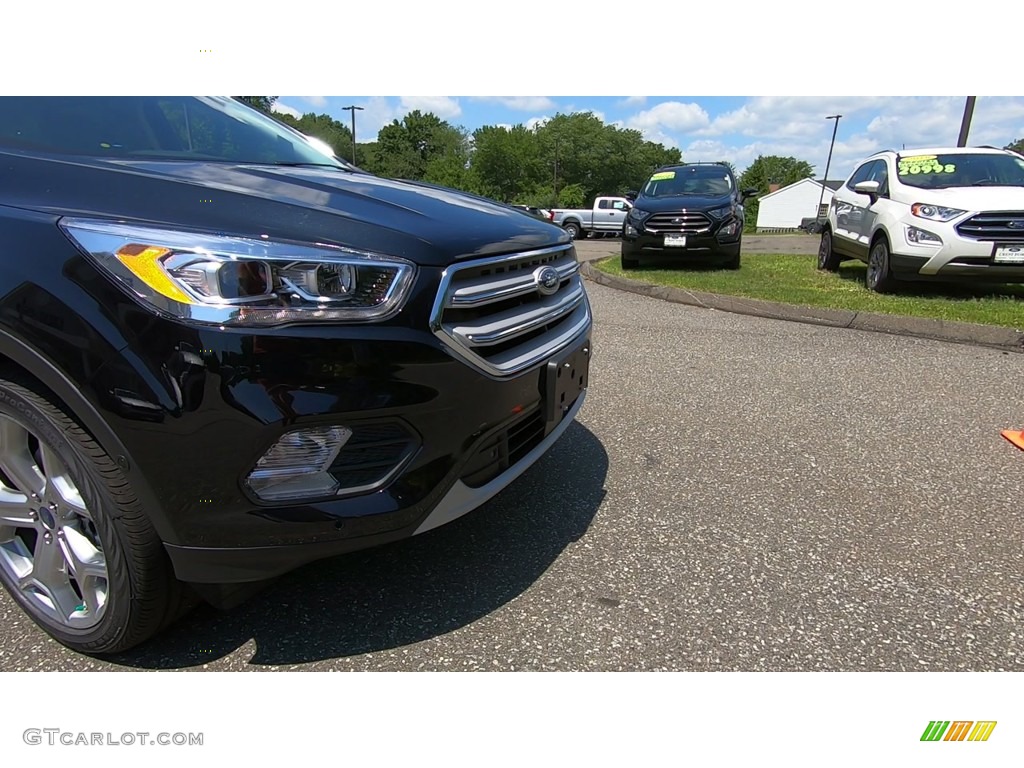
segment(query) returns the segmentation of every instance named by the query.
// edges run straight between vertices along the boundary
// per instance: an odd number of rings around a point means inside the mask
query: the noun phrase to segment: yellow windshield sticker
[[[675,171],[666,171],[664,172],[659,172],[652,175],[651,181],[656,181],[674,179],[675,177]]]
[[[933,155],[924,155],[920,156],[900,157],[898,161],[898,175],[932,174],[953,173],[956,167],[955,164],[943,164],[938,161],[938,157]]]

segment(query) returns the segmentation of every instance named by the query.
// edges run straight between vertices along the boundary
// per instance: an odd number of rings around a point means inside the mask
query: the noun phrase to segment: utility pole
[[[821,209],[827,180],[829,172],[831,159],[835,142],[839,120],[843,115],[826,116],[825,120],[835,120],[834,127],[824,175],[818,208],[816,212],[816,220],[821,219]]]
[[[352,161],[353,165],[356,165],[356,138],[355,115],[355,111],[361,111],[365,108],[359,106],[352,105],[341,108],[344,111],[350,111],[351,115],[352,150]]]
[[[554,196],[554,204],[556,208],[558,205],[558,191],[557,187],[558,183],[558,155],[559,139],[556,135],[554,142],[554,176],[553,180]]]
[[[963,118],[957,145],[957,147],[966,147],[969,132],[976,100],[976,96],[968,96],[966,99]]]

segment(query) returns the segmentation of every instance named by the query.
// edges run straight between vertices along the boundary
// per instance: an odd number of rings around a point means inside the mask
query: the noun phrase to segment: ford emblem
[[[1010,220],[1007,224],[1008,228],[1015,229],[1024,229],[1024,220]]]
[[[561,276],[556,268],[549,266],[544,266],[537,269],[533,275],[538,291],[541,295],[548,296],[554,294],[558,289],[561,282]]]

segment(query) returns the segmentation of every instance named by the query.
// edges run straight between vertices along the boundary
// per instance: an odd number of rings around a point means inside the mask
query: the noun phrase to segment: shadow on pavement
[[[220,612],[204,605],[144,646],[104,660],[118,665],[151,669],[188,667],[208,663],[229,654],[253,638],[257,649],[251,665],[291,665],[380,651],[422,641],[458,629],[490,613],[525,591],[550,567],[562,551],[586,532],[604,497],[609,458],[597,437],[576,421],[541,460],[488,504],[447,526],[398,543],[313,564],[285,576],[234,611]]]

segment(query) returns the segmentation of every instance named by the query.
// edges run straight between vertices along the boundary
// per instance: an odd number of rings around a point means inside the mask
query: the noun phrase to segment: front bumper
[[[572,359],[582,378],[575,389],[551,387],[550,363],[507,378],[491,378],[447,353],[431,332],[393,326],[325,329],[286,329],[258,335],[242,331],[204,330],[147,317],[147,329],[122,356],[103,365],[92,382],[106,419],[126,448],[126,459],[146,481],[156,502],[147,509],[181,580],[199,583],[237,583],[271,578],[313,560],[404,538],[454,519],[487,500],[525,470],[565,430],[583,402],[590,351],[589,319],[585,331],[554,357],[560,362],[576,349]],[[347,426],[357,434],[407,434],[411,447],[398,471],[379,487],[352,495],[283,503],[264,503],[247,491],[244,480],[255,463],[282,434],[302,427]],[[555,395],[568,398],[551,408]],[[578,362],[585,347],[587,365]]]
[[[1024,264],[1000,264],[995,261],[996,248],[1004,245],[1020,247],[1024,242],[1003,243],[962,237],[955,229],[955,225],[970,215],[951,222],[933,222],[908,215],[898,223],[899,231],[892,233],[891,266],[895,275],[907,279],[932,277],[941,278],[945,277],[995,282],[1009,282],[1024,281]],[[908,232],[912,227],[929,232],[941,239],[941,245],[923,245],[909,240]]]
[[[718,234],[712,232],[692,234],[686,234],[686,246],[666,246],[664,233],[653,234],[640,231],[636,234],[623,234],[621,247],[623,256],[630,258],[660,258],[678,261],[693,261],[709,258],[726,258],[734,256],[740,247],[741,230],[732,235]]]

